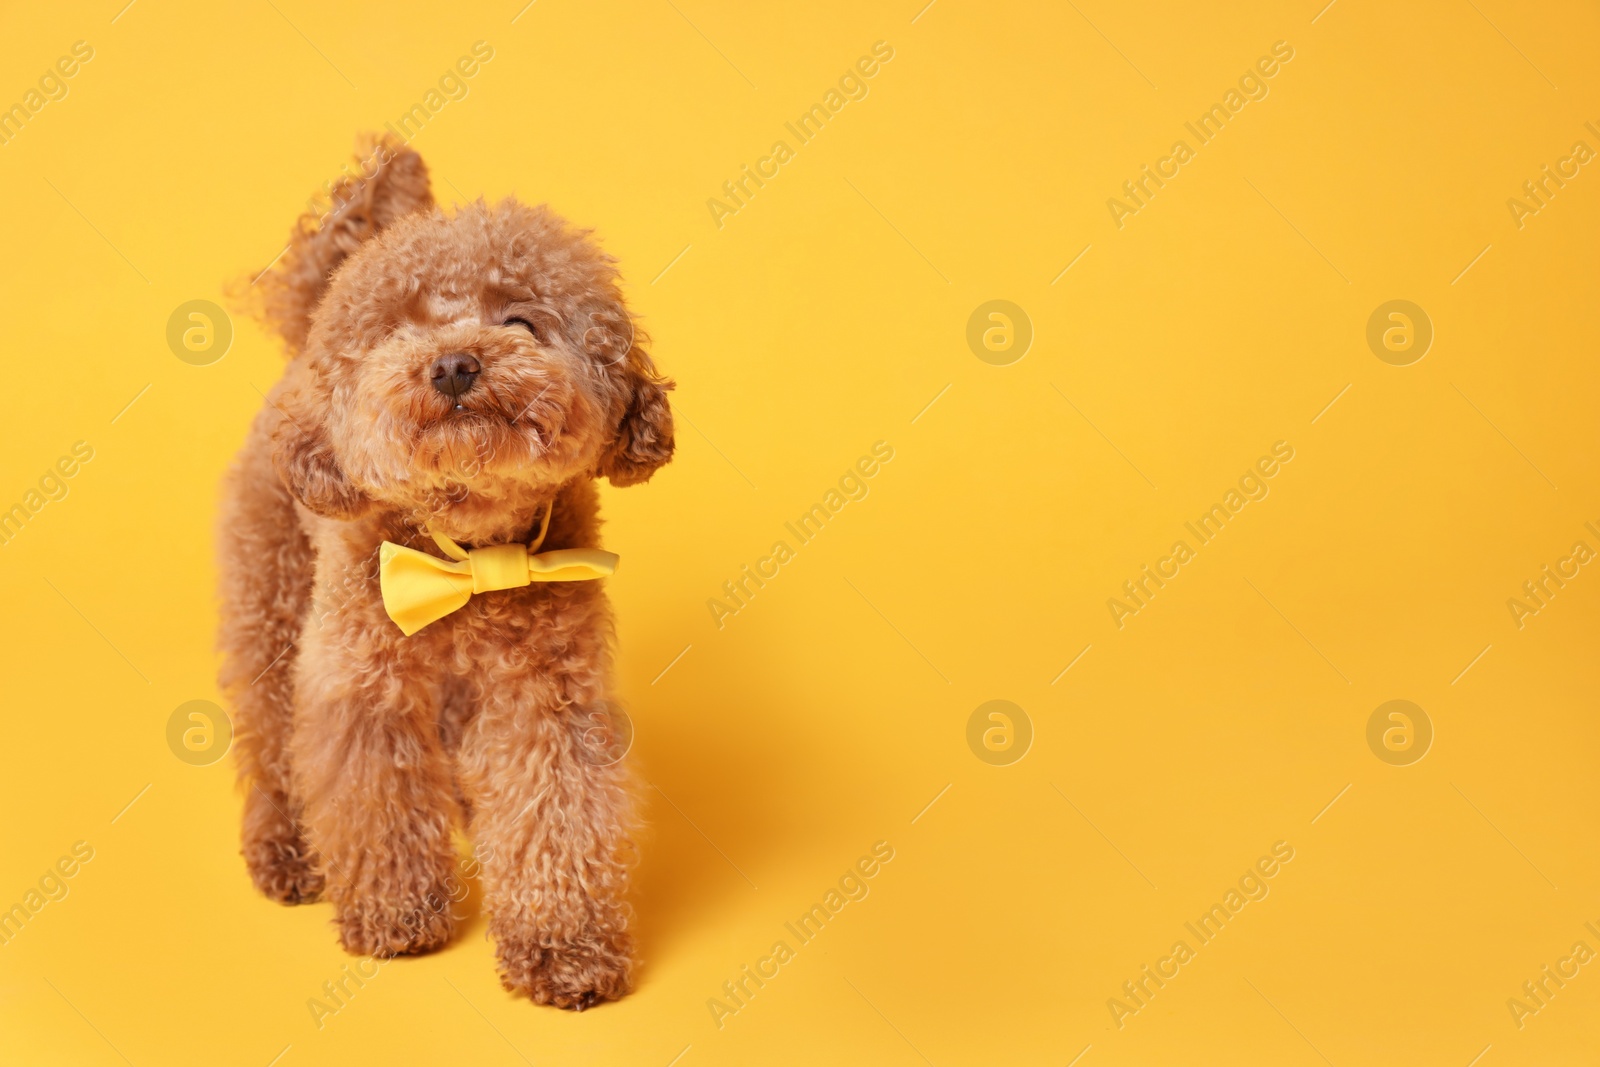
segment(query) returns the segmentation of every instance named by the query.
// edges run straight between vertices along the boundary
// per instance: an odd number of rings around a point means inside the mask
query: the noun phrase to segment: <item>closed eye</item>
[[[524,328],[536,339],[542,339],[542,332],[530,321],[520,317],[514,317],[506,320],[503,324],[505,326],[519,326]]]

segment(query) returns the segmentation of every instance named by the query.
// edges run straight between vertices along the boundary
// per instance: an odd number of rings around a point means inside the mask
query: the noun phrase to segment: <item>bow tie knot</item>
[[[530,564],[531,554],[526,544],[512,543],[467,550],[467,560],[473,580],[473,594],[520,587],[530,583]]]

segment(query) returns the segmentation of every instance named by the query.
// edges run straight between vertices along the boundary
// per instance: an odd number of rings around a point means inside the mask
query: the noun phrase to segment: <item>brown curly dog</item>
[[[369,141],[333,192],[334,210],[302,217],[278,266],[262,281],[265,320],[284,337],[291,357],[226,480],[220,525],[222,686],[233,700],[244,802],[242,852],[257,888],[286,904],[329,898],[345,949],[378,956],[428,952],[451,938],[456,824],[472,838],[503,983],[539,1002],[579,1009],[630,989],[631,953],[626,895],[631,802],[609,730],[620,728],[609,703],[611,615],[599,581],[546,582],[473,596],[467,605],[407,638],[385,612],[378,577],[378,549],[385,540],[438,555],[431,532],[471,547],[531,541],[551,508],[543,549],[600,547],[596,476],[623,487],[645,481],[674,451],[668,382],[658,377],[621,297],[613,261],[544,207],[477,202],[447,213],[435,206],[421,157],[392,140]]]

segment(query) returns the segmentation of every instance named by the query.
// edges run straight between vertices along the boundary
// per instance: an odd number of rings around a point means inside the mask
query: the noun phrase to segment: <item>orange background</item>
[[[1599,15],[1580,3],[1112,5],[826,4],[760,12],[716,2],[315,5],[296,0],[220,5],[112,2],[13,8],[0,44],[0,103],[18,100],[80,39],[95,53],[0,151],[9,253],[0,267],[11,376],[0,438],[0,510],[19,503],[79,440],[94,454],[0,551],[6,734],[0,744],[0,908],[19,903],[80,840],[94,854],[0,951],[0,1061],[23,1064],[433,1062],[679,1064],[1580,1064],[1600,1058],[1600,967],[1588,963],[1520,1026],[1506,1003],[1582,942],[1600,952],[1595,642],[1600,580],[1588,564],[1520,627],[1506,603],[1580,541],[1600,550],[1594,347],[1600,180],[1586,164],[1533,215],[1507,206],[1579,141],[1600,150]],[[167,744],[168,719],[187,700],[216,700],[211,545],[217,481],[283,362],[271,338],[243,316],[223,357],[193,366],[167,346],[168,316],[271,263],[295,215],[347,158],[356,132],[398,120],[478,40],[495,54],[415,136],[443,202],[511,195],[552,204],[617,255],[660,365],[678,380],[679,456],[645,488],[605,492],[625,700],[647,822],[637,893],[643,971],[634,996],[578,1016],[534,1007],[499,988],[477,910],[446,952],[387,964],[331,1016],[308,1006],[348,966],[322,905],[284,910],[253,893],[239,857],[231,760],[189,766]],[[895,456],[720,629],[708,604],[880,440]],[[1294,457],[1120,629],[1108,605],[1281,440]],[[1422,359],[1396,367],[1367,345],[1368,317],[1389,300],[1412,301],[1434,330]],[[1368,719],[1390,699],[1417,706],[1433,734],[1423,759],[1395,766],[1368,745]],[[804,946],[785,931],[881,840],[894,857]],[[1209,945],[1186,931],[1281,840],[1294,852]],[[1281,40],[1294,52],[1208,144],[1185,130]],[[807,144],[785,131],[881,40],[894,54]],[[1032,345],[978,358],[968,319],[992,299],[1020,307]],[[1119,228],[1107,203],[1182,138],[1194,155]],[[1183,939],[1195,954],[1122,1026],[1107,1003]],[[783,139],[794,155],[722,225],[706,203]],[[733,1016],[707,1005],[782,938],[794,956]],[[1013,703],[1012,748],[968,720],[990,700]]]

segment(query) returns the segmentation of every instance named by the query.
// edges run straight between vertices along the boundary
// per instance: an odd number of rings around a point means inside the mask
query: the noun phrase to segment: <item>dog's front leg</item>
[[[630,989],[631,953],[626,900],[630,807],[621,766],[606,734],[608,721],[595,663],[570,663],[503,669],[486,679],[479,714],[464,740],[459,760],[465,793],[473,807],[472,833],[482,868],[483,895],[505,986],[527,993],[536,1002],[581,1010],[597,1001],[622,997]]]
[[[453,927],[449,893],[455,856],[450,834],[453,811],[452,783],[438,735],[433,641],[404,637],[385,616],[376,597],[364,597],[318,628],[309,628],[298,666],[298,706],[293,740],[294,774],[310,844],[318,853],[344,947],[352,953],[385,956],[429,951],[447,943]]]

